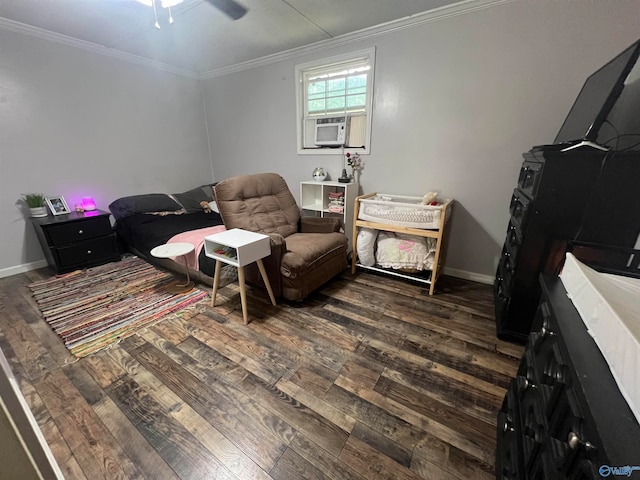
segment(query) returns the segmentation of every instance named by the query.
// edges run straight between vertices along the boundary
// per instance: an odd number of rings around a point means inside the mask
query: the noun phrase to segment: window
[[[316,124],[325,125],[335,120],[346,123],[345,147],[358,149],[362,148],[361,153],[368,153],[370,140],[374,67],[374,48],[368,50],[296,66],[298,118],[298,152],[317,154],[330,153],[335,154],[335,150],[316,145]]]

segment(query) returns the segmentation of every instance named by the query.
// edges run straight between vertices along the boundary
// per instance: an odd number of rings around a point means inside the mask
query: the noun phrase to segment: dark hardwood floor
[[[429,298],[424,287],[369,273],[343,274],[300,304],[282,303],[272,307],[265,292],[249,289],[249,326],[243,324],[237,283],[230,284],[218,292],[220,307],[200,306],[198,315],[173,316],[107,350],[76,361],[42,319],[26,285],[51,273],[46,269],[0,279],[0,346],[10,363],[22,392],[67,479],[368,479],[494,479],[495,419],[509,380],[514,374],[523,348],[496,339],[490,286],[443,276],[436,294]]]

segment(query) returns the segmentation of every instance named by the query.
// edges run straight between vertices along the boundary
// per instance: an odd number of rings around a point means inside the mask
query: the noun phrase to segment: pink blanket
[[[199,263],[198,259],[201,251],[204,246],[204,238],[207,236],[224,231],[225,229],[224,225],[218,225],[216,226],[187,231],[176,235],[169,239],[167,243],[173,243],[184,242],[193,244],[195,248],[192,252],[184,256],[186,260],[188,267],[193,270],[199,270]],[[170,258],[178,263],[183,264],[185,260],[177,257],[172,257]]]

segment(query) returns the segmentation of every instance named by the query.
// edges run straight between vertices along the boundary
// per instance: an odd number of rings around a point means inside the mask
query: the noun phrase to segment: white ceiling
[[[455,3],[460,0],[238,0],[249,12],[235,22],[205,0],[188,0],[172,9],[175,24],[169,25],[167,10],[158,8],[159,31],[154,26],[155,19],[152,9],[133,0],[0,0],[0,28],[7,28],[52,38],[49,32],[63,36],[59,40],[75,39],[148,59],[199,74],[203,74],[332,38]]]

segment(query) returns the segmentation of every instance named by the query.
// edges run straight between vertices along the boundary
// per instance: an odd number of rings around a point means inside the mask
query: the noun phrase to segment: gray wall
[[[372,148],[361,176],[361,191],[419,195],[434,189],[457,200],[448,259],[449,273],[491,282],[508,220],[507,206],[524,150],[553,139],[586,77],[637,38],[640,21],[640,0],[559,1],[543,0],[517,0],[508,3],[407,28],[332,48],[329,42],[324,51],[200,82],[0,29],[0,277],[43,264],[43,254],[23,209],[15,203],[23,192],[40,191],[48,195],[64,195],[71,207],[84,195],[92,194],[103,209],[118,196],[156,191],[181,191],[198,184],[244,173],[273,171],[283,174],[297,197],[299,181],[310,179],[314,166],[323,165],[336,179],[342,167],[342,155],[306,156],[296,155],[294,77],[294,64],[373,46],[377,49]],[[209,155],[207,133],[210,137],[211,161]],[[203,112],[206,107],[208,132]]]
[[[299,181],[311,179],[312,168],[321,164],[337,179],[342,167],[342,155],[322,156],[296,155],[294,75],[295,64],[369,47],[376,46],[376,65],[371,154],[365,157],[366,165],[360,177],[361,190],[420,196],[433,189],[456,199],[447,265],[449,273],[482,281],[492,280],[508,222],[508,205],[521,163],[521,153],[534,145],[552,142],[586,77],[638,38],[640,19],[639,0],[562,1],[517,1],[400,30],[344,46],[305,56],[204,81],[205,102],[212,145],[214,172],[217,180],[238,174],[273,171],[283,175],[297,196]]]
[[[0,276],[6,276],[42,264],[44,257],[26,213],[16,203],[21,193],[41,192],[47,195],[63,195],[71,208],[84,196],[93,195],[100,209],[107,209],[109,203],[120,196],[157,191],[164,192],[182,191],[210,181],[212,177],[200,85],[198,81],[16,33],[0,30],[0,246]]]

